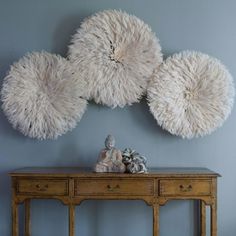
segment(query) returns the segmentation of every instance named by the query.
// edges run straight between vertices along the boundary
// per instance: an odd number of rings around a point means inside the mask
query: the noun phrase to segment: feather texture
[[[25,56],[16,63],[12,65],[8,74],[4,79],[3,86],[1,93],[2,103],[3,101],[2,108],[13,127],[21,131],[23,134],[33,138],[44,139],[49,138],[54,139],[72,129],[76,126],[76,124],[81,118],[86,108],[87,101],[80,97],[84,89],[83,83],[77,83],[73,76],[73,71],[68,61],[64,58],[44,52],[39,53],[35,52]]]
[[[185,51],[181,53],[175,54],[167,59],[153,76],[148,89],[148,100],[151,113],[153,114],[159,125],[173,134],[181,136],[184,138],[190,138],[207,135],[222,125],[229,115],[233,106],[234,100],[234,89],[233,80],[229,72],[220,61],[205,54],[198,52]]]
[[[112,10],[102,12],[98,13],[86,19],[73,37],[69,50],[69,58],[73,66],[76,70],[77,80],[86,82],[87,86],[87,92],[85,96],[86,99],[94,99],[96,103],[100,103],[113,108],[117,106],[123,107],[138,101],[146,91],[148,82],[154,70],[162,61],[161,47],[157,38],[148,25],[136,17],[120,11]]]

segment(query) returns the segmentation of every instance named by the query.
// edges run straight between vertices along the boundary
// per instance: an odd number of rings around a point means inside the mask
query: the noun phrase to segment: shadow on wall
[[[76,31],[80,26],[83,20],[89,16],[93,14],[93,12],[89,12],[86,14],[83,13],[79,13],[75,15],[72,15],[63,19],[59,24],[54,33],[53,38],[53,52],[61,55],[65,57],[67,56],[68,47],[70,43],[72,37],[76,32]]]
[[[7,118],[4,114],[2,110],[2,108],[0,108],[1,109],[0,114],[0,132],[4,134],[4,136],[9,136],[15,139],[17,138],[19,142],[20,140],[21,139],[25,139],[26,137],[21,133],[15,129],[14,129],[10,123],[7,119]],[[0,106],[2,106],[2,102],[0,102]]]
[[[130,107],[129,112],[130,110],[130,116],[134,116],[133,117],[134,122],[136,122],[138,126],[145,128],[146,132],[148,129],[148,132],[156,134],[157,132],[163,136],[166,136],[167,138],[171,138],[175,139],[177,137],[170,134],[170,133],[161,128],[161,126],[157,124],[157,122],[154,117],[151,113],[149,109],[148,103],[146,96],[138,103],[136,103],[131,106]]]
[[[11,211],[9,210],[5,211],[7,210],[5,209],[11,209],[11,189],[10,178],[7,171],[3,170],[5,171],[0,172],[0,184],[1,200],[4,204],[4,209],[1,205],[0,207],[2,214],[4,211],[4,218],[1,219],[1,230],[3,230],[3,232],[7,232],[8,230],[8,222],[10,222],[11,216]],[[6,207],[7,205],[7,208]]]
[[[94,155],[89,155],[92,158],[88,158],[88,156],[87,152],[83,150],[77,140],[71,140],[71,142],[60,146],[60,152],[58,155],[57,161],[55,162],[56,166],[63,166],[61,167],[68,166],[68,165],[72,167],[74,166],[85,167],[93,167],[95,161],[98,155],[96,151],[94,151]]]
[[[163,58],[164,61],[169,57],[176,53],[180,53],[178,52],[182,51],[182,49],[180,50],[175,51],[177,50],[164,50],[164,52],[162,48]]]

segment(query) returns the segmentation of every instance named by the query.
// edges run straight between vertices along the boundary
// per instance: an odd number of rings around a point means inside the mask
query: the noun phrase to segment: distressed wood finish
[[[12,236],[19,236],[18,209],[18,204],[25,203],[25,236],[31,236],[30,229],[30,199],[58,199],[64,204],[68,205],[69,217],[69,236],[75,236],[75,206],[80,204],[82,201],[90,199],[115,200],[143,200],[153,208],[153,236],[159,236],[159,207],[170,200],[178,199],[189,200],[187,199],[201,200],[200,208],[201,236],[206,236],[206,219],[205,208],[208,204],[211,208],[211,236],[217,236],[217,180],[218,174],[207,169],[203,168],[161,168],[153,169],[147,174],[102,173],[93,173],[89,168],[24,168],[10,173],[12,180]]]
[[[160,180],[160,195],[163,196],[173,195],[176,196],[176,195],[181,196],[193,196],[191,195],[198,196],[202,196],[211,195],[211,188],[212,182],[211,184],[211,179],[203,180],[183,179],[175,179],[173,180]]]
[[[12,201],[12,235],[17,236],[19,235],[19,221],[18,206],[14,198]]]
[[[154,193],[154,181],[150,179],[141,179],[143,180],[138,179],[134,179],[130,180],[129,178],[117,179],[116,180],[112,179],[100,179],[94,178],[92,179],[80,179],[76,180],[75,185],[75,195],[115,195],[113,194],[120,195],[142,195],[153,195]]]
[[[213,189],[215,190],[213,194],[212,204],[210,205],[211,211],[211,236],[217,236],[217,179],[213,179],[212,182],[213,180]]]
[[[69,206],[69,236],[75,236],[75,205],[71,204]]]
[[[25,200],[25,236],[29,236],[31,235],[30,228],[31,221],[30,220],[30,212],[31,214],[30,209],[31,211],[30,206],[30,199],[26,199],[28,200]]]
[[[153,206],[153,236],[155,236],[159,235],[159,205],[158,203],[154,203]]]
[[[43,195],[41,194],[48,195],[67,195],[68,193],[68,180],[66,179],[39,179],[25,178],[23,179],[18,179],[17,182],[17,193],[20,194]]]
[[[19,234],[19,216],[18,205],[16,191],[16,177],[12,177],[12,235],[14,236],[18,236]]]
[[[201,200],[200,203],[200,228],[201,226],[200,231],[201,235],[199,236],[206,236],[206,206],[205,202]]]

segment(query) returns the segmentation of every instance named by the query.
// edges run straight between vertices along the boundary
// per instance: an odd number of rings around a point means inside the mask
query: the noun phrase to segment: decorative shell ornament
[[[27,136],[40,139],[54,139],[72,129],[73,129],[81,118],[86,109],[87,101],[80,97],[85,87],[83,83],[77,83],[73,76],[73,71],[68,61],[60,56],[50,54],[46,52],[34,52],[25,56],[16,63],[12,65],[8,74],[4,79],[2,91],[1,90],[2,107],[8,119],[15,129],[17,129]]]
[[[138,153],[134,150],[130,148],[126,148],[123,152],[122,154],[123,158],[123,162],[126,166],[126,172],[131,173],[148,173],[146,165],[147,161],[146,157],[143,156]]]
[[[198,52],[185,51],[174,55],[170,57],[162,64],[154,75],[152,80],[149,85],[148,92],[148,100],[151,112],[154,116],[158,123],[160,125],[174,135],[178,135],[184,138],[192,138],[209,134],[222,125],[229,115],[233,107],[235,90],[234,89],[233,80],[229,72],[220,61],[205,54]]]
[[[141,20],[134,16],[117,10],[108,10],[96,14],[86,19],[73,37],[69,50],[68,56],[72,64],[76,70],[76,74],[78,81],[85,81],[87,84],[87,93],[85,96],[86,99],[93,99],[97,103],[103,104],[113,108],[117,106],[122,107],[139,101],[141,97],[145,94],[149,80],[154,70],[162,61],[162,54],[158,39],[152,31],[150,27]]]

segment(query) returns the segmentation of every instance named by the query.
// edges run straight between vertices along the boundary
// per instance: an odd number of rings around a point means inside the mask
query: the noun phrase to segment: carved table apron
[[[25,236],[30,236],[30,199],[58,199],[69,207],[69,236],[75,236],[74,223],[75,225],[75,206],[80,204],[84,200],[92,199],[113,200],[143,200],[153,208],[153,236],[159,236],[159,207],[163,205],[168,201],[174,199],[181,199],[186,200],[191,199],[196,200],[200,200],[200,212],[201,236],[206,236],[206,205],[209,205],[211,210],[211,236],[217,236],[217,178],[219,174],[204,168],[159,168],[153,169],[147,174],[94,173],[90,169],[84,168],[23,168],[10,173],[12,180],[12,236],[19,236],[18,209],[18,204],[25,203]]]

